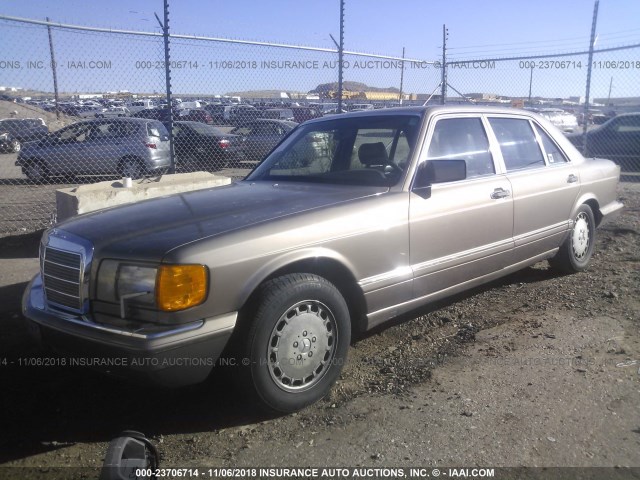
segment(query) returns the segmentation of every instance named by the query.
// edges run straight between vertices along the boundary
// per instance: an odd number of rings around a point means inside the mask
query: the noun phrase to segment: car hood
[[[56,227],[89,240],[94,246],[97,257],[112,256],[160,261],[167,252],[182,245],[205,238],[243,229],[264,222],[358,199],[388,191],[386,187],[343,186],[296,183],[246,182],[242,181],[228,186],[177,194],[95,212],[62,222]]]

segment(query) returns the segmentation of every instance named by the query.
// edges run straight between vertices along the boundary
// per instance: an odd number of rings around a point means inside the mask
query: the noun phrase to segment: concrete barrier
[[[140,180],[134,180],[131,187],[125,187],[122,181],[107,181],[70,188],[60,189],[56,191],[57,222],[82,214],[113,206],[126,204],[148,199],[172,194],[226,185],[231,183],[231,178],[217,175],[206,172],[194,172],[171,175],[163,175],[158,181]]]

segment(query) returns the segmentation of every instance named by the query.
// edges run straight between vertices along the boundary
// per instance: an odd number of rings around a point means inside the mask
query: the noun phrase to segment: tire
[[[339,376],[347,356],[351,335],[351,326],[347,304],[338,290],[324,278],[311,274],[295,273],[276,278],[265,283],[258,293],[257,306],[246,337],[241,338],[243,355],[240,368],[242,373],[238,378],[265,410],[283,413],[295,412],[317,401],[326,395]]]
[[[562,245],[556,256],[549,260],[551,266],[566,273],[574,273],[584,271],[588,266],[592,257],[594,250],[596,235],[596,227],[594,214],[590,206],[585,203],[579,207],[574,219],[574,224],[569,236]]]
[[[23,172],[31,182],[40,184],[48,182],[49,173],[47,169],[44,164],[40,161],[31,161],[23,166]]]
[[[21,143],[17,138],[16,140],[15,138],[11,140],[10,145],[10,151],[14,153],[16,153],[20,152],[21,148]]]
[[[138,179],[143,176],[144,170],[139,160],[132,158],[126,158],[121,161],[120,168],[120,173],[122,177],[129,177],[133,179]]]

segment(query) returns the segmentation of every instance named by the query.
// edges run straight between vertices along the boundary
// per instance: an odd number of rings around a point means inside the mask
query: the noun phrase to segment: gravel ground
[[[163,466],[484,466],[640,466],[640,182],[624,182],[618,192],[626,208],[620,219],[599,229],[595,259],[587,272],[566,276],[554,272],[545,262],[404,317],[354,342],[343,375],[328,398],[294,415],[266,418],[229,386],[223,373],[204,385],[178,390],[143,389],[79,369],[48,367],[0,366],[4,391],[0,401],[0,464],[44,469],[68,465],[94,467],[101,465],[108,441],[124,429],[138,429],[152,438],[160,449]],[[18,307],[18,297],[25,284],[10,276],[0,287],[0,317],[4,323],[0,336],[1,355],[13,360],[41,355],[25,344]],[[0,239],[0,265],[11,270],[11,262],[35,255],[37,237]]]

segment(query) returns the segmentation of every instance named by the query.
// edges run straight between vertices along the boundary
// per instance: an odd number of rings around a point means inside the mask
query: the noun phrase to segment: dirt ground
[[[179,390],[157,390],[133,386],[80,369],[20,366],[19,359],[43,355],[28,345],[20,319],[18,304],[27,277],[37,269],[37,236],[0,238],[0,320],[0,357],[10,361],[0,367],[2,391],[0,403],[0,464],[4,467],[34,467],[37,472],[64,466],[100,467],[109,441],[125,428],[142,431],[155,441],[162,455],[161,466],[278,466],[367,466],[592,467],[640,467],[640,182],[623,182],[618,193],[626,208],[620,219],[599,229],[595,257],[588,272],[567,276],[556,273],[545,262],[407,316],[354,342],[343,375],[329,397],[297,414],[266,418],[230,387],[223,374],[206,384]]]

